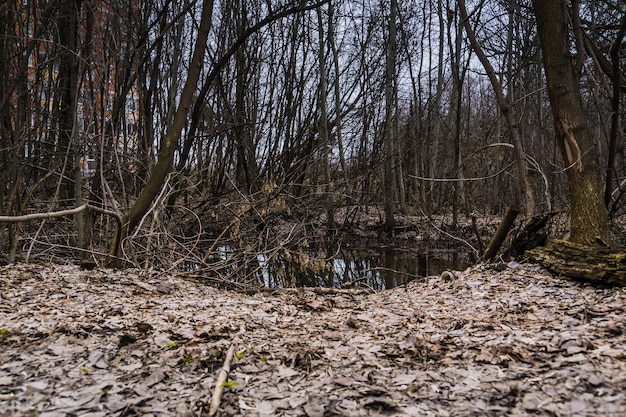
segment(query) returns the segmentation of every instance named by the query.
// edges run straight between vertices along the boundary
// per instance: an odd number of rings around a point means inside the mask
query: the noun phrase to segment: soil
[[[10,265],[0,268],[0,416],[206,416],[227,351],[235,349],[218,414],[224,416],[581,416],[626,416],[626,290],[595,287],[555,277],[534,264],[513,263],[475,266],[462,271],[450,271],[388,290],[374,292],[362,287],[349,290],[312,288],[260,291],[250,294],[219,289],[185,275],[146,271],[85,270],[73,265]]]

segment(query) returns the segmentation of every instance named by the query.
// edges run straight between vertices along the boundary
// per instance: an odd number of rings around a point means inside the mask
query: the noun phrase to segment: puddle
[[[337,251],[330,256],[322,256],[313,253],[280,251],[267,254],[262,253],[246,255],[230,246],[220,246],[212,262],[218,266],[215,272],[226,280],[230,279],[239,283],[270,288],[293,287],[315,287],[338,288],[350,285],[362,287],[369,287],[376,290],[392,288],[429,275],[437,275],[447,269],[461,270],[470,265],[469,256],[454,249],[433,249],[424,251],[390,248],[346,248]]]

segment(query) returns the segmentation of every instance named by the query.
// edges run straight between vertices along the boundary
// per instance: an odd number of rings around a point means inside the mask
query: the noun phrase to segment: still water
[[[240,251],[229,246],[220,246],[213,261],[224,266],[218,274],[242,284],[260,286],[268,288],[295,287],[368,287],[377,290],[391,288],[431,275],[437,275],[448,269],[461,270],[470,264],[469,256],[454,249],[413,250],[393,248],[346,248],[337,250],[330,255],[311,252],[276,251],[269,253],[244,254]]]

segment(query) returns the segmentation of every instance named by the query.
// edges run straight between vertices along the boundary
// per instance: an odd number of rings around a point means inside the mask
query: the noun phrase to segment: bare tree
[[[494,69],[482,48],[475,35],[467,12],[464,0],[458,0],[459,8],[461,14],[462,22],[473,50],[476,54],[485,69],[496,96],[498,104],[506,121],[514,147],[517,166],[517,172],[525,198],[525,213],[528,219],[535,214],[536,209],[534,189],[529,180],[528,167],[522,139],[517,120],[517,116],[514,111],[509,100],[505,94]]]
[[[189,66],[189,70],[180,99],[178,107],[171,125],[169,126],[160,151],[158,160],[151,172],[150,177],[135,202],[124,216],[122,221],[123,227],[116,230],[110,249],[110,262],[118,264],[121,254],[121,243],[137,225],[148,210],[152,202],[160,191],[167,176],[171,170],[181,131],[185,125],[188,112],[193,101],[193,97],[201,71],[204,60],[204,52],[209,31],[212,23],[211,18],[213,10],[213,0],[204,0],[198,32],[193,54]]]
[[[385,228],[388,234],[391,235],[395,226],[395,209],[394,204],[395,194],[394,167],[395,153],[394,149],[396,114],[397,86],[396,67],[397,35],[397,0],[392,0],[390,6],[387,39],[385,46],[386,50],[385,93],[384,145],[384,196],[385,218]]]
[[[323,168],[325,183],[327,226],[329,232],[335,229],[333,185],[330,170],[330,142],[329,125],[327,103],[328,96],[327,91],[327,65],[326,52],[327,44],[324,33],[324,25],[321,8],[317,8],[317,12],[319,43],[319,64],[320,74],[318,90],[320,95],[318,97],[320,109],[319,126],[321,149],[321,157]]]
[[[621,46],[626,35],[626,12],[622,16],[619,28],[614,40],[612,42],[609,51],[611,62],[612,71],[611,78],[613,85],[611,99],[611,129],[608,153],[608,159],[606,173],[606,181],[604,199],[607,209],[611,209],[613,186],[613,181],[615,169],[615,162],[620,125],[620,117],[619,112],[620,108],[622,84],[622,73],[620,69],[620,52]]]

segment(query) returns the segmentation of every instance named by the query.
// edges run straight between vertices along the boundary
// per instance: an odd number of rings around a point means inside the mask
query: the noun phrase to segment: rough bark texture
[[[571,219],[570,240],[574,243],[586,245],[596,245],[598,241],[609,242],[608,216],[603,200],[602,174],[597,155],[596,146],[582,109],[580,91],[569,44],[569,17],[565,0],[552,1],[534,0],[533,2],[542,50],[548,90],[558,143],[564,159],[570,192],[571,206]]]
[[[624,247],[618,249],[599,246],[592,247],[561,240],[555,240],[548,243],[546,247],[536,248],[526,252],[531,261],[539,263],[553,273],[588,282],[612,286],[626,286],[626,251]]]
[[[79,68],[78,51],[78,29],[81,6],[81,0],[68,0],[63,2],[59,8],[59,19],[58,17],[60,51],[58,59],[59,70],[58,77],[58,125],[59,131],[58,135],[59,151],[66,152],[67,160],[64,170],[74,170],[76,165],[80,171],[79,163],[74,161],[81,156],[75,154],[74,144],[78,140],[76,127]],[[81,179],[80,172],[73,172],[72,174],[64,173],[62,192],[62,199],[73,199],[76,193],[74,179]]]

